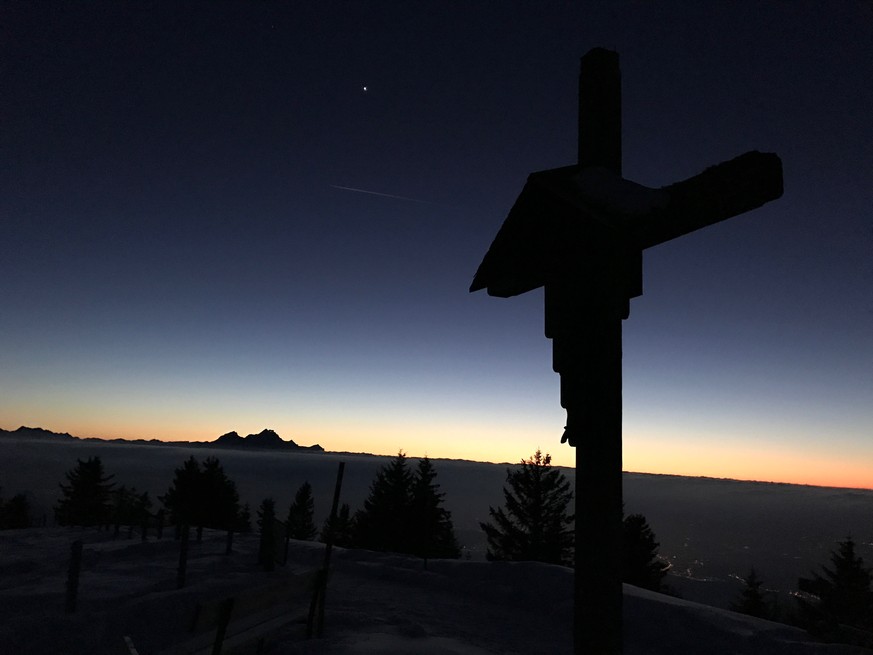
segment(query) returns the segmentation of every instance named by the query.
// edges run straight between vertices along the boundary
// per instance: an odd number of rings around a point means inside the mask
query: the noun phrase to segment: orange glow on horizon
[[[852,460],[847,457],[840,458],[825,448],[805,453],[794,448],[760,444],[751,448],[737,443],[703,443],[690,453],[685,442],[661,442],[656,447],[624,449],[624,470],[631,471],[698,477],[705,477],[843,488],[873,489],[873,472],[863,460]]]
[[[319,444],[329,451],[394,456],[400,449],[410,457],[428,456],[435,459],[456,459],[512,465],[531,457],[537,449],[552,456],[552,465],[575,468],[574,450],[558,442],[554,434],[530,438],[543,430],[528,424],[488,431],[479,424],[461,425],[450,422],[411,426],[407,421],[355,421],[339,419],[329,424],[297,421],[293,424],[236,425],[221,418],[207,422],[182,421],[170,417],[163,423],[152,423],[145,429],[134,420],[113,422],[112,426],[87,420],[71,421],[23,421],[15,425],[5,422],[4,429],[15,430],[21,424],[84,437],[180,441],[211,441],[233,429],[243,436],[268,428],[274,430],[284,439],[292,439],[301,446]],[[866,454],[843,453],[839,456],[824,447],[804,450],[790,444],[750,443],[741,441],[670,438],[642,439],[635,435],[625,437],[623,468],[629,472],[756,481],[843,488],[873,489],[873,474]]]

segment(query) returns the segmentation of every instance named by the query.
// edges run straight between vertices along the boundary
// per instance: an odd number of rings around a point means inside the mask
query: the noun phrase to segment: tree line
[[[327,518],[319,531],[314,521],[314,504],[311,484],[306,480],[297,490],[283,521],[279,519],[274,498],[264,498],[256,513],[258,531],[270,533],[269,544],[279,529],[290,539],[331,541],[338,546],[408,554],[424,558],[459,558],[461,551],[433,462],[425,456],[413,468],[402,451],[377,471],[362,507],[353,513],[347,502],[341,505],[334,520]],[[569,509],[574,495],[562,471],[551,466],[551,457],[538,451],[530,460],[523,460],[518,468],[507,470],[507,485],[504,489],[504,507],[488,509],[492,521],[481,524],[487,540],[488,560],[536,561],[573,566],[574,519]],[[208,456],[201,464],[192,455],[177,468],[168,490],[157,498],[172,525],[192,525],[199,541],[204,527],[245,532],[252,530],[249,506],[240,504],[238,492],[217,458]],[[112,475],[106,474],[99,456],[79,461],[60,486],[62,494],[54,513],[60,525],[136,525],[150,515],[152,502],[148,494],[123,486],[116,488]],[[625,580],[653,590],[663,590],[662,580],[668,568],[657,557],[658,544],[643,515],[625,517]]]
[[[731,606],[732,610],[752,616],[800,626],[823,641],[848,643],[873,648],[873,572],[857,552],[857,545],[852,537],[846,537],[830,554],[830,566],[824,565],[806,577],[798,578],[798,592],[794,593],[796,604],[792,607],[782,607],[774,593],[766,589],[764,581],[753,567],[745,578],[743,589]]]
[[[353,513],[348,503],[342,503],[335,518],[327,517],[319,531],[314,520],[314,504],[311,484],[305,480],[297,490],[283,521],[279,519],[274,498],[264,498],[256,514],[258,532],[276,533],[278,528],[289,539],[330,541],[338,546],[408,554],[424,558],[458,558],[461,552],[450,513],[445,507],[434,464],[425,456],[412,468],[402,451],[377,471],[362,507]],[[99,456],[77,461],[77,465],[65,474],[66,480],[60,484],[61,496],[53,511],[59,525],[98,526],[138,526],[156,516],[166,517],[169,524],[192,526],[199,541],[205,528],[244,532],[252,531],[250,506],[241,504],[236,486],[216,457],[206,457],[201,464],[193,455],[178,467],[166,492],[157,498],[161,508],[153,512],[154,504],[148,493],[114,483],[114,476],[106,473]],[[488,560],[538,561],[573,566],[573,517],[568,508],[574,495],[563,472],[551,466],[551,457],[538,451],[530,460],[522,460],[519,468],[508,470],[504,493],[505,507],[488,509],[493,522],[481,523],[488,545]],[[643,515],[631,515],[625,519],[625,580],[653,590],[664,590],[661,582],[668,568],[657,557],[658,544]],[[23,498],[8,506],[20,506]],[[17,527],[25,527],[27,521],[20,521]]]
[[[460,556],[460,548],[455,536],[451,513],[443,507],[444,494],[439,489],[436,469],[428,457],[422,458],[414,469],[410,469],[406,456],[402,452],[378,470],[361,509],[352,513],[349,504],[343,502],[332,521],[328,516],[319,533],[313,521],[314,510],[310,484],[306,483],[299,489],[290,507],[285,521],[290,537],[296,539],[315,539],[317,532],[320,540],[339,546],[413,555],[424,558],[456,558]],[[275,516],[275,503],[271,497],[263,501],[259,510],[259,527],[269,526],[269,519]]]
[[[333,522],[328,518],[319,531],[314,522],[314,503],[311,484],[305,480],[297,490],[283,521],[278,519],[275,499],[264,498],[257,510],[257,525],[260,532],[276,533],[278,521],[283,535],[291,539],[333,541],[336,545],[402,553],[427,558],[452,558],[460,555],[451,515],[443,506],[444,493],[440,491],[435,467],[427,457],[420,459],[414,469],[410,468],[405,455],[401,452],[377,472],[362,508],[352,514],[348,504],[342,504]],[[195,529],[198,542],[204,528],[251,532],[251,513],[248,505],[241,505],[236,485],[216,457],[208,457],[201,463],[192,455],[175,469],[172,481],[166,492],[157,498],[162,508],[153,514],[153,503],[148,493],[115,484],[113,475],[107,474],[99,456],[77,461],[77,465],[65,474],[66,480],[60,484],[61,496],[53,511],[58,525],[92,526],[139,525],[154,515],[166,515],[168,522],[176,526],[188,525]]]

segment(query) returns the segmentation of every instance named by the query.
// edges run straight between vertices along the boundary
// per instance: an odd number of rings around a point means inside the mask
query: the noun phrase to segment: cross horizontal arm
[[[508,297],[526,292],[548,283],[573,280],[577,284],[601,281],[615,277],[601,266],[612,257],[627,282],[622,292],[628,299],[641,294],[641,270],[637,259],[643,250],[761,206],[783,194],[781,159],[775,154],[753,151],[712,167],[689,179],[658,189],[649,188],[622,178],[604,167],[564,167],[532,173],[477,270],[470,291],[487,288],[489,295]]]
[[[629,223],[627,227],[638,245],[643,249],[651,247],[759,207],[783,194],[782,162],[776,154],[751,151],[728,161],[709,168],[696,176],[662,188],[668,199],[666,204],[647,216]]]

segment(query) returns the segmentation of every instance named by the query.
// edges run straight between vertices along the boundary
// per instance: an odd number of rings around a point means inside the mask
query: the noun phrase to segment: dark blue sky
[[[778,152],[784,163],[785,196],[767,207],[646,252],[643,297],[634,300],[625,327],[625,468],[636,470],[873,486],[873,129],[873,8],[870,3],[323,3],[96,4],[3,3],[0,61],[3,166],[0,181],[0,427],[34,424],[84,435],[209,439],[233,428],[244,434],[270,426],[285,437],[334,449],[515,461],[541,447],[568,464],[573,452],[558,443],[564,419],[542,322],[541,293],[502,301],[466,291],[479,262],[530,172],[575,163],[578,57],[601,45],[620,52],[623,79],[624,177],[653,187],[669,184],[751,149]],[[357,188],[401,199],[338,189]]]

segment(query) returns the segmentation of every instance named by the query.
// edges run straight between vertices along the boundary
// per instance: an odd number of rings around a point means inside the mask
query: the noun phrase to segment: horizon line
[[[873,492],[873,487],[844,486],[798,482],[727,477],[719,477],[708,475],[694,475],[674,473],[623,470],[621,474],[670,477],[756,484],[785,485],[831,489],[837,489]],[[154,442],[172,447],[176,446],[181,447],[191,444],[206,446],[213,446],[219,437],[213,440],[173,440],[115,437],[108,438],[100,437],[78,437],[67,432],[59,433],[39,427],[22,426],[11,431],[0,427],[0,432],[13,436],[19,430],[40,430],[60,437],[66,434],[76,441],[96,441],[111,443],[120,441],[135,445],[149,445]],[[284,443],[292,443],[297,446],[296,450],[311,453],[329,455],[349,455],[390,458],[394,455],[367,452],[339,451],[328,450],[318,444],[313,444],[322,447],[321,451],[313,450],[312,446],[302,446],[291,440],[286,440],[279,437]],[[478,464],[487,464],[499,466],[519,466],[521,462],[494,461],[447,457],[431,457],[427,455],[411,455],[404,453],[405,457],[412,459],[422,459],[426,457],[434,461],[468,462]],[[575,471],[575,467],[559,465],[552,465],[557,468]],[[230,446],[218,446],[224,450],[243,450]],[[271,452],[270,449],[259,449],[265,452]]]

